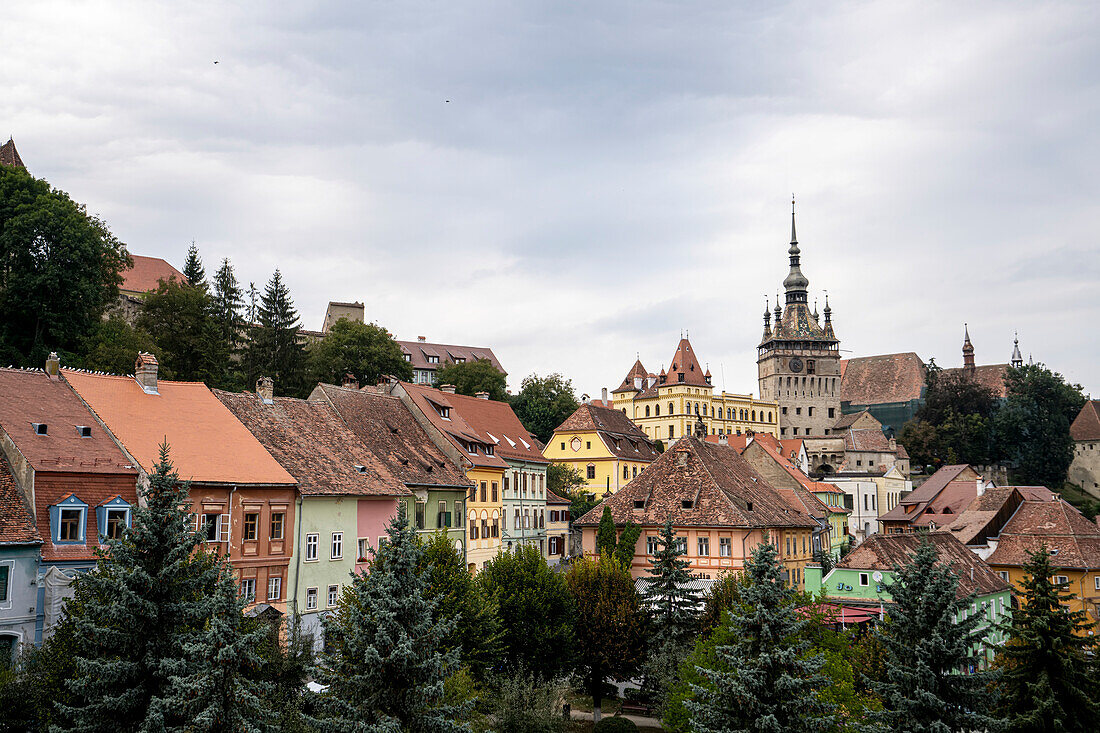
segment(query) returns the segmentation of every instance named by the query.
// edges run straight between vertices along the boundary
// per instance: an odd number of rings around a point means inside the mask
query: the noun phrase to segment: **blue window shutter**
[[[105,538],[106,532],[107,505],[101,505],[96,507],[97,529],[98,540]]]
[[[51,534],[51,538],[55,543],[59,541],[60,527],[60,506],[54,505],[49,507],[49,513]]]

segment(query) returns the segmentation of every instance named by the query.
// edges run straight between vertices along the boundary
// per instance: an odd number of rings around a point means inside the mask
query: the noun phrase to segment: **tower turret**
[[[973,372],[975,369],[974,348],[968,333],[968,325],[964,322],[964,343],[962,348],[963,356],[963,368],[968,372]]]
[[[808,280],[800,269],[800,249],[797,242],[795,219],[795,201],[792,194],[792,230],[790,246],[788,250],[790,266],[790,272],[782,283],[786,292],[785,301],[787,305],[798,303],[807,303],[807,296]]]
[[[1023,359],[1018,344],[1018,333],[1014,333],[1014,346],[1011,358],[1011,365],[1018,368],[1023,366]]]

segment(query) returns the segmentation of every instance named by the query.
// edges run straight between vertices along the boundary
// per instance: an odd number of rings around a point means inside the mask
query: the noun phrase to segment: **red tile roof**
[[[410,487],[467,487],[472,485],[460,469],[443,454],[398,397],[320,383],[310,398],[324,400],[331,404],[349,428],[390,472]]]
[[[995,548],[987,561],[992,566],[1021,566],[1028,561],[1028,552],[1035,552],[1044,544],[1052,552],[1051,563],[1055,568],[1100,569],[1100,526],[1088,520],[1064,500],[1058,499],[1050,501],[1025,501],[1002,529]]]
[[[895,507],[879,517],[880,521],[900,521],[911,522],[917,518],[922,510],[949,484],[970,467],[968,464],[957,464],[942,467],[926,480],[916,489],[901,499]],[[917,505],[916,509],[906,511],[906,507]]]
[[[280,397],[267,404],[255,394],[238,394],[214,390],[214,394],[234,414],[297,481],[302,494],[308,496],[402,496],[411,493],[347,426],[329,403]]]
[[[569,505],[572,503],[570,499],[564,498],[549,490],[546,490],[546,504],[565,505]]]
[[[976,497],[970,503],[950,524],[941,528],[965,544],[985,544],[989,537],[996,535],[1011,515],[1026,498],[1016,487],[996,487],[985,489],[982,495]]]
[[[667,384],[682,384],[698,386],[710,386],[692,348],[691,344],[687,338],[682,337],[672,358],[668,372]],[[680,378],[681,374],[685,375],[681,382]]]
[[[868,429],[848,429],[843,432],[846,452],[874,452],[887,453],[894,452],[895,449],[891,447],[890,442],[878,427]]]
[[[986,595],[1003,591],[1009,588],[1008,584],[989,568],[978,556],[949,534],[937,532],[928,534],[873,534],[837,563],[837,567],[849,569],[891,571],[910,562],[924,538],[931,542],[938,555],[937,566],[947,565],[959,578],[957,597],[963,598],[971,594]]]
[[[426,369],[435,370],[447,362],[457,363],[461,360],[468,362],[483,360],[489,360],[501,373],[508,375],[491,349],[486,347],[478,347],[444,344],[436,344],[419,341],[397,341],[403,352],[409,355],[411,364],[414,369]],[[438,363],[429,362],[428,357],[438,357]]]
[[[725,444],[735,449],[739,452],[743,452],[747,445],[750,436],[746,434],[736,435],[738,434],[726,435],[711,435],[709,434],[703,437],[705,442],[718,445],[722,445],[722,439],[726,440]]]
[[[991,390],[995,397],[1003,399],[1007,396],[1007,389],[1004,380],[1009,364],[994,364],[990,365],[977,365],[972,373],[967,374],[965,367],[943,369],[943,376],[963,376]]]
[[[6,458],[0,452],[0,546],[9,545],[20,545],[41,544],[30,508],[18,487]]]
[[[964,512],[977,496],[977,485],[975,480],[959,480],[950,482],[933,500],[915,513],[912,524],[916,526],[927,526],[933,523],[940,527],[945,526],[953,522],[958,515]]]
[[[66,381],[50,378],[42,371],[30,370],[0,369],[0,425],[35,471],[136,475],[137,471]],[[32,423],[45,425],[46,435],[37,434]],[[82,437],[77,426],[90,428],[88,437]]]
[[[616,524],[624,524],[629,520],[648,526],[662,525],[670,515],[675,526],[690,526],[755,528],[774,527],[813,527],[817,524],[807,515],[795,511],[761,475],[755,471],[734,448],[702,442],[692,436],[681,439],[643,472],[573,524],[579,526],[599,524],[604,505],[609,507]],[[644,509],[635,509],[635,502],[644,502]]]
[[[1100,441],[1100,401],[1091,400],[1086,402],[1072,424],[1070,429],[1071,435],[1075,441]]]
[[[506,468],[507,464],[504,458],[496,455],[488,455],[483,448],[493,445],[495,453],[495,441],[488,435],[481,432],[465,419],[462,412],[457,406],[463,404],[459,399],[475,399],[419,385],[401,382],[401,387],[405,389],[414,405],[428,420],[437,429],[460,451],[465,459],[475,466],[491,468]],[[473,455],[467,449],[472,446],[477,450]],[[448,413],[448,417],[443,417],[444,410]]]
[[[642,364],[639,358],[628,372],[620,386],[613,391],[613,393],[618,393],[630,391],[634,391],[645,388],[648,384],[648,378],[649,374]],[[636,385],[635,379],[641,379],[640,387]]]
[[[159,394],[146,394],[133,377],[96,374],[62,369],[62,374],[142,467],[149,473],[158,459],[161,442],[168,442],[172,462],[182,479],[203,483],[266,485],[293,485],[297,482],[271,455],[249,431],[202,383],[159,380]]]
[[[452,417],[455,411],[478,433],[487,437],[494,443],[496,455],[509,460],[543,464],[550,463],[543,455],[536,441],[532,441],[527,431],[508,403],[457,394],[447,396],[453,408]]]
[[[13,139],[9,138],[9,140],[0,147],[0,165],[6,165],[25,169],[25,166],[15,146]]]
[[[139,294],[155,290],[159,287],[159,281],[175,279],[183,284],[187,281],[183,274],[165,260],[161,258],[134,255],[130,255],[134,265],[121,273],[123,280],[120,290],[124,292]]]
[[[855,405],[870,405],[905,402],[921,398],[925,383],[925,366],[915,352],[900,353],[851,358],[842,363],[843,367],[840,394],[840,399]]]
[[[587,403],[581,405],[560,425],[556,428],[554,432],[597,432],[607,449],[615,456],[622,459],[649,462],[656,460],[659,455],[651,439],[621,411]]]

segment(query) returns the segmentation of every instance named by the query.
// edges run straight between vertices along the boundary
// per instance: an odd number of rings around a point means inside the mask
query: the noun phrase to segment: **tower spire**
[[[1018,368],[1023,366],[1023,358],[1018,346],[1018,332],[1014,332],[1014,346],[1011,359],[1011,365]]]
[[[972,373],[975,369],[974,348],[968,332],[968,324],[964,323],[964,342],[962,350],[963,354],[963,369]]]
[[[797,241],[795,221],[795,199],[792,193],[792,232],[790,246],[788,250],[790,265],[790,272],[783,282],[786,293],[786,302],[788,306],[795,303],[807,303],[808,298],[807,294],[808,280],[800,270],[800,249]]]
[[[797,242],[795,220],[795,196],[792,192],[792,225],[791,244],[796,246]]]

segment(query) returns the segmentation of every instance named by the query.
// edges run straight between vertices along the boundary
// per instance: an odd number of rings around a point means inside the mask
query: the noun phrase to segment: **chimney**
[[[155,356],[145,352],[139,352],[135,364],[135,370],[134,375],[136,380],[146,394],[159,394],[158,387],[158,362]]]
[[[50,353],[45,363],[45,372],[50,379],[57,379],[59,376],[59,369],[60,363],[59,358],[56,352],[50,352]]]
[[[603,387],[601,393],[603,402],[606,407],[608,404],[608,389],[605,387]]]
[[[443,384],[439,388],[442,392],[450,394],[456,394],[456,389],[455,385],[447,384]]]
[[[417,338],[418,342],[422,342],[420,343],[426,342],[426,337],[424,336],[418,336]]]
[[[353,389],[359,389],[359,383],[354,375],[350,373],[345,373],[341,386],[346,388]]]
[[[477,399],[488,400],[490,396],[488,392],[481,391],[474,394]]]
[[[264,404],[273,404],[273,394],[274,382],[272,378],[266,376],[262,376],[257,380],[256,387],[256,394]]]
[[[976,495],[979,497],[984,495],[985,489],[982,477],[978,477],[976,480]]]

